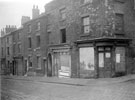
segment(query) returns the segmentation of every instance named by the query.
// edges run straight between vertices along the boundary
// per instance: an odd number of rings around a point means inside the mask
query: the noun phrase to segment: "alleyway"
[[[44,80],[43,81],[43,77],[39,79],[39,77],[35,78],[25,77],[19,77],[21,78],[15,77],[2,77],[1,80],[1,96],[2,94],[1,100],[135,100],[135,74],[134,76],[126,78],[127,77],[122,78],[104,79],[88,79],[90,80],[84,79],[73,79],[62,79],[58,80],[60,79],[50,78],[44,78]]]

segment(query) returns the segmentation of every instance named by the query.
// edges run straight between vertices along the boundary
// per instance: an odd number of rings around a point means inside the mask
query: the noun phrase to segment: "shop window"
[[[90,20],[88,15],[87,17],[83,17],[82,20],[83,24],[82,22],[83,26],[83,33],[85,34],[90,32]]]
[[[66,29],[62,29],[60,30],[61,32],[61,43],[66,43]]]
[[[89,47],[87,48],[80,48],[79,53],[80,51],[80,77],[87,77],[85,78],[89,77],[93,77],[94,75],[94,64],[95,66],[94,61],[94,48],[93,47]]]

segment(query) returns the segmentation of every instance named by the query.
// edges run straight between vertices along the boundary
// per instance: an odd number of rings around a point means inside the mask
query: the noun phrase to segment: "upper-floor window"
[[[7,42],[9,45],[9,37],[7,37]]]
[[[62,29],[60,30],[61,34],[61,43],[66,43],[66,29]]]
[[[40,30],[40,26],[41,28],[40,23],[41,22],[37,22],[36,29],[39,30]]]
[[[31,32],[31,25],[28,25],[28,32]]]
[[[60,10],[60,15],[61,19],[66,19],[66,8],[64,8]]]
[[[10,49],[11,48],[7,47],[7,55],[10,55]]]
[[[2,46],[1,48],[1,52],[2,56],[4,55],[4,51]]]
[[[115,31],[119,33],[121,32],[122,33],[124,29],[124,15],[122,14],[116,14],[115,25]]]
[[[17,52],[16,51],[15,49],[16,45],[14,42],[13,47],[13,53]]]
[[[135,0],[134,1],[134,10],[135,8]]]
[[[51,23],[50,25],[49,23],[47,26],[47,32],[50,32],[52,27]]]
[[[82,19],[83,29],[83,33],[89,33],[90,31],[90,20],[88,15],[87,17],[83,17]]]
[[[32,48],[32,42],[31,37],[28,37],[28,44],[29,46],[27,47]]]
[[[18,36],[18,40],[20,40],[20,37],[21,33],[19,31]]]
[[[85,3],[92,3],[94,1],[92,0],[82,0],[84,4]]]
[[[18,53],[21,53],[21,44],[19,42],[18,47]]]
[[[37,47],[40,47],[40,35],[37,35],[36,37],[37,43]]]

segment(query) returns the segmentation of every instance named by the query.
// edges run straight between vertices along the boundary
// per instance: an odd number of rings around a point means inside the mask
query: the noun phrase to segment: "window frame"
[[[67,42],[66,29],[67,28],[62,28],[64,29],[60,29],[61,37],[61,43],[66,43]]]
[[[82,28],[83,34],[89,34],[90,33],[90,17],[89,16],[86,16],[82,17]],[[85,33],[85,27],[89,27],[89,32],[87,33]],[[87,18],[89,19],[88,21],[89,23],[85,25],[84,21],[85,22],[84,20]]]
[[[59,10],[60,14],[60,19],[65,20],[66,18],[66,8],[65,7]]]

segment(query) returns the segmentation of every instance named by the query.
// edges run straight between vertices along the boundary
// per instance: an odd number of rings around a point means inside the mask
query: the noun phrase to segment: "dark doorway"
[[[51,77],[52,75],[52,58],[51,54],[48,54],[48,61],[47,72],[47,76]]]
[[[112,63],[112,57],[111,48],[109,47],[101,47],[103,48],[99,48],[98,51],[98,61],[99,75],[100,78],[106,78],[111,77]]]

